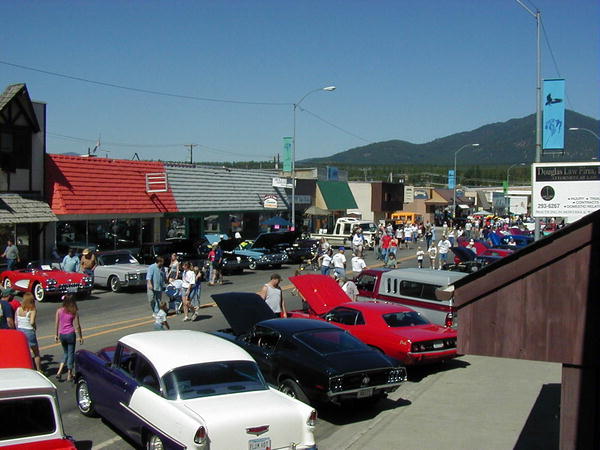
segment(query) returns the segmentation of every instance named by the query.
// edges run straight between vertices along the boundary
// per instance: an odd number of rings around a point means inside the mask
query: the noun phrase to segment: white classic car
[[[313,433],[317,412],[309,406],[282,393],[267,385],[256,363],[247,352],[234,344],[215,336],[191,330],[176,330],[139,333],[123,337],[116,345],[95,353],[80,349],[76,354],[76,400],[80,412],[87,416],[100,415],[137,444],[149,449],[269,449],[316,449]]]
[[[97,265],[94,270],[94,285],[111,289],[114,292],[118,292],[122,289],[128,287],[137,287],[146,285],[146,277],[148,266],[139,263],[137,259],[127,250],[116,250],[112,251],[106,251],[97,253]]]

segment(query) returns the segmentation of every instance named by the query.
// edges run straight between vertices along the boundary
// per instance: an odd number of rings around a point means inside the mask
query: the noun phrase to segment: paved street
[[[330,407],[319,409],[320,420],[315,433],[320,449],[406,448],[513,448],[519,440],[519,436],[544,385],[560,383],[560,366],[556,365],[465,356],[441,367],[437,366],[409,370],[409,381],[387,399],[368,410]],[[85,341],[81,348],[95,350],[114,344],[118,338],[127,334],[152,329],[152,320],[144,291],[128,292],[116,294],[96,289],[92,297],[79,303]],[[102,420],[86,418],[77,411],[74,398],[74,385],[64,382],[57,382],[66,432],[78,440],[78,447],[84,449],[122,449],[131,447]],[[39,304],[39,323],[38,336],[47,373],[53,374],[62,352],[58,344],[54,343],[54,314],[58,303]],[[210,294],[234,290],[256,292],[269,277],[270,271],[250,271],[245,274],[227,277],[224,286],[203,286],[202,303],[210,303]],[[181,321],[181,316],[171,316],[169,321],[173,329],[216,330],[227,326],[218,308],[208,306],[202,309],[200,317],[193,323]],[[414,249],[399,251],[402,267],[415,267]],[[290,295],[289,282],[283,282],[288,309],[301,307],[299,299]],[[288,266],[279,271],[285,279],[293,274],[297,266]],[[376,264],[373,255],[369,252],[367,264]]]

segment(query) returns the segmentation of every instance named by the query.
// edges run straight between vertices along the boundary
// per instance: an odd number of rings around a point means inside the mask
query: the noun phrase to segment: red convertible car
[[[378,302],[352,302],[337,283],[331,277],[320,275],[303,275],[289,278],[308,305],[308,309],[304,311],[293,311],[288,314],[289,317],[314,319],[328,321],[346,330],[365,343],[400,361],[407,366],[445,361],[457,356],[456,341],[457,333],[454,329],[431,323],[419,313],[407,307]]]
[[[27,268],[10,271],[5,271],[0,274],[3,288],[11,288],[18,291],[25,292],[32,292],[36,300],[40,302],[44,301],[48,296],[59,295],[67,293],[78,294],[85,296],[90,295],[92,288],[92,278],[84,274],[67,272],[54,268],[49,265],[42,264],[30,263]]]

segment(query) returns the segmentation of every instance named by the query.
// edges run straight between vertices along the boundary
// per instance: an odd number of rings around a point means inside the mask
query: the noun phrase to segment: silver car
[[[139,263],[137,259],[127,250],[116,250],[112,251],[99,252],[97,255],[97,265],[94,270],[94,285],[107,288],[114,292],[118,292],[125,287],[145,286],[148,266]]]

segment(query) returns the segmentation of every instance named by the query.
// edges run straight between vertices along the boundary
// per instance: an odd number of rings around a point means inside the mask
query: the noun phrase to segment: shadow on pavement
[[[375,403],[371,403],[362,401],[357,401],[344,403],[340,406],[329,404],[319,406],[318,411],[319,419],[335,425],[343,425],[372,419],[384,411],[406,406],[411,404],[410,400],[403,399],[393,400],[386,398]]]
[[[448,370],[463,369],[471,364],[467,362],[459,359],[453,359],[446,362],[420,366],[407,367],[407,377],[410,382],[418,382],[430,375]]]
[[[518,440],[514,448],[515,450],[538,449],[551,450],[559,448],[560,410],[561,387],[560,383],[553,383],[543,385],[535,403],[521,432]]]
[[[91,450],[93,445],[93,442],[88,440],[80,440],[75,442],[75,445],[78,450]]]
[[[214,316],[206,314],[204,315],[197,315],[197,317],[191,322],[198,322],[200,321],[209,319],[213,317]]]

